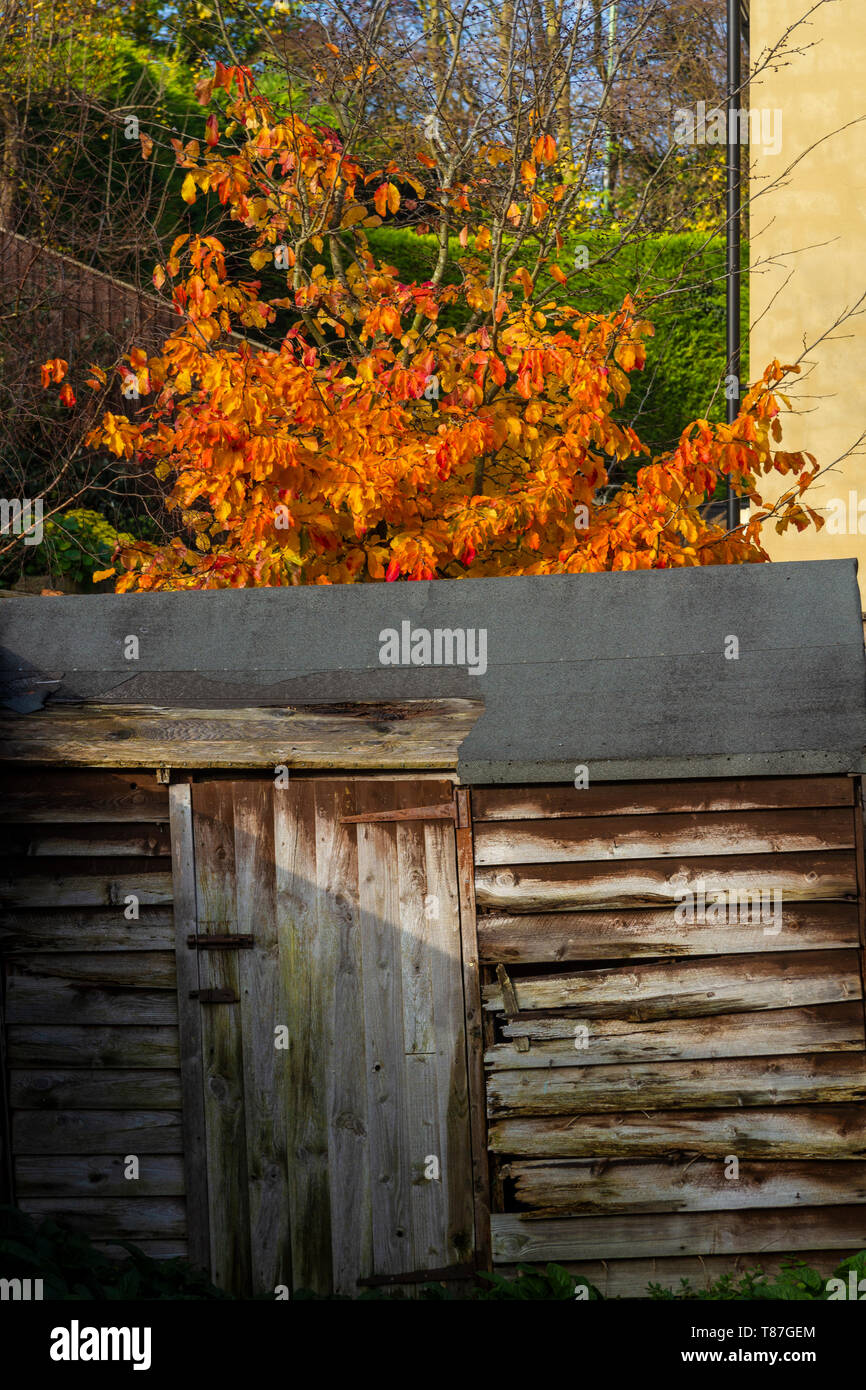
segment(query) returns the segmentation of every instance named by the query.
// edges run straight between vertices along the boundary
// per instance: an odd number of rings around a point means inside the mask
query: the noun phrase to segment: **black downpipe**
[[[727,376],[736,378],[737,386],[736,397],[726,390],[726,421],[731,424],[739,412],[741,357],[740,326],[741,200],[740,173],[741,169],[739,108],[741,104],[741,23],[740,0],[727,0],[727,151],[726,174],[727,201],[726,214],[726,284]],[[734,494],[729,477],[727,484],[727,529],[732,530],[740,524],[740,499]]]

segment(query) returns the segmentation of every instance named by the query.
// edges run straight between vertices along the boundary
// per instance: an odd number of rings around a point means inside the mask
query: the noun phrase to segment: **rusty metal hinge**
[[[216,988],[190,991],[189,995],[190,999],[197,999],[201,1004],[233,1003],[240,1002],[237,994],[231,988]]]
[[[191,949],[206,950],[224,950],[253,948],[254,938],[249,934],[214,934],[210,935],[192,933],[187,936],[187,944]]]

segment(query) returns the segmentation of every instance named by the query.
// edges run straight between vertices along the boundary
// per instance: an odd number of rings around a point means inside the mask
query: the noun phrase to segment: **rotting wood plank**
[[[578,1119],[560,1116],[521,1117],[490,1122],[489,1142],[492,1152],[535,1158],[652,1158],[667,1154],[724,1159],[733,1152],[742,1159],[866,1159],[866,1107],[856,1104],[781,1106],[693,1111],[617,1112],[606,1114],[581,1114]]]
[[[740,1155],[736,1182],[726,1177],[726,1159],[671,1162],[614,1160],[603,1166],[590,1162],[546,1162],[513,1160],[502,1171],[515,1183],[515,1197],[524,1209],[520,1214],[537,1219],[569,1215],[655,1212],[757,1210],[764,1208],[803,1207],[866,1203],[866,1164],[861,1160],[839,1160],[833,1163],[811,1160],[762,1161],[744,1160]]]
[[[488,914],[477,917],[479,955],[484,962],[511,964],[633,957],[733,954],[844,947],[855,948],[859,941],[859,906],[852,902],[793,903],[782,900],[779,921],[766,924],[736,921],[719,925],[707,922],[683,923],[675,920],[675,909],[629,909],[617,911],[550,912],[533,914]]]
[[[23,1155],[15,1159],[15,1189],[18,1197],[56,1197],[95,1196],[144,1198],[161,1196],[178,1197],[184,1195],[183,1161],[180,1155],[139,1155],[138,1173],[134,1181],[126,1177],[127,1158],[116,1153],[89,1156],[59,1156]]]
[[[460,787],[455,793],[458,816],[455,834],[461,933],[465,1016],[474,1217],[474,1249],[479,1268],[492,1269],[490,1168],[486,1140],[486,1087],[483,1063],[484,1040],[480,969],[478,955],[473,837],[473,793]]]
[[[0,842],[0,855],[3,859],[15,856],[35,858],[60,857],[112,858],[117,857],[167,857],[170,853],[170,839],[167,823],[121,823],[117,825],[86,822],[80,825],[50,824],[17,825],[5,831]]]
[[[852,778],[810,776],[806,777],[773,777],[700,781],[599,783],[582,790],[564,786],[489,787],[473,789],[473,822],[610,815],[650,815],[680,813],[704,813],[781,808],[851,806],[853,802]]]
[[[144,1069],[108,1069],[91,1072],[85,1069],[67,1071],[23,1068],[9,1070],[10,1105],[16,1109],[111,1109],[128,1110],[136,1108],[160,1110],[181,1108],[181,1087],[179,1073],[174,1070]]]
[[[734,1105],[757,1106],[861,1101],[866,1099],[866,1057],[861,1053],[841,1053],[657,1063],[623,1066],[558,1068],[542,1071],[529,1069],[491,1073],[488,1079],[488,1102],[490,1118],[559,1114],[577,1115],[625,1110],[724,1108]]]
[[[447,699],[381,704],[343,705],[337,708],[314,706],[196,709],[89,703],[72,707],[54,706],[34,714],[0,713],[0,741],[6,761],[109,768],[172,766],[187,768],[271,768],[279,764],[320,769],[454,768],[460,746],[485,708],[480,700]]]
[[[98,1071],[104,1068],[147,1068],[180,1069],[180,1051],[177,1027],[167,1026],[88,1027],[62,1026],[51,1023],[39,1025],[10,1025],[7,1032],[7,1054],[10,1066],[62,1068],[83,1067]]]
[[[15,956],[16,969],[25,974],[36,977],[44,975],[53,978],[94,984],[104,987],[120,987],[132,989],[169,990],[174,991],[176,987],[175,955],[172,951],[92,952],[62,952],[19,954]]]
[[[135,1241],[141,1238],[184,1238],[186,1234],[186,1212],[184,1199],[167,1197],[158,1198],[71,1197],[52,1196],[44,1198],[25,1197],[19,1202],[20,1209],[38,1221],[48,1218],[61,1221],[73,1230],[94,1237],[126,1238]]]
[[[0,880],[0,907],[35,909],[43,907],[72,908],[116,906],[122,910],[128,897],[133,894],[141,905],[169,905],[172,901],[171,873],[162,860],[152,860],[155,869],[124,871],[111,861],[103,861],[101,872],[95,876],[82,873],[63,873],[53,877],[55,870],[50,860],[31,860],[31,864],[38,867],[36,873]]]
[[[359,899],[361,922],[366,1052],[368,1084],[372,1194],[374,1275],[396,1274],[411,1268],[411,1178],[405,1162],[409,1147],[405,1069],[396,1048],[403,1037],[403,1015],[397,843],[397,824],[373,822],[357,824]],[[390,809],[396,804],[407,804],[418,793],[411,783],[358,786],[357,805],[359,813]]]
[[[846,808],[664,814],[647,817],[619,816],[565,818],[547,821],[534,819],[477,823],[474,832],[476,865],[483,866],[553,863],[626,861],[657,858],[792,853],[853,849],[854,829],[850,806]]]
[[[539,1017],[505,1025],[503,1031],[509,1039],[530,1039],[531,1046],[524,1052],[513,1040],[495,1044],[485,1052],[485,1065],[492,1070],[618,1064],[652,1061],[702,1059],[828,1051],[861,1051],[866,1049],[862,1012],[858,1001],[807,1008],[773,1009],[756,1013],[745,1012],[681,1019],[667,1017],[646,1023],[617,1019],[594,1019],[589,1023],[559,1016]]]
[[[128,920],[121,909],[72,910],[17,911],[0,922],[0,947],[7,956],[56,951],[96,952],[173,950],[175,946],[174,915],[171,907],[147,907],[140,907],[137,919]]]
[[[563,864],[478,868],[475,876],[476,900],[482,908],[511,912],[656,907],[686,902],[685,894],[706,891],[708,906],[715,893],[732,893],[754,895],[764,892],[771,906],[775,890],[782,894],[782,901],[844,899],[856,900],[857,886],[854,852],[837,851],[828,853],[765,855],[659,860],[636,860],[615,864]]]
[[[107,1025],[172,1025],[178,1022],[177,1000],[170,991],[133,988],[101,988],[86,982],[74,982],[41,976],[11,975],[6,980],[6,1015],[8,1024]]]
[[[208,1191],[207,1145],[204,1103],[204,1075],[200,1004],[191,996],[199,987],[198,954],[186,945],[188,934],[197,931],[195,856],[191,787],[188,782],[175,782],[170,788],[169,797],[172,850],[173,928],[175,935],[176,991],[182,1096],[183,1152],[187,1208],[187,1229],[190,1262],[197,1268],[210,1272],[210,1229]]]
[[[318,931],[315,802],[316,784],[293,782],[274,791],[276,886],[276,910],[280,933],[280,967],[286,1002],[286,1023],[289,1030],[289,1047],[286,1057],[286,1098],[290,1243],[293,1286],[327,1294],[332,1287],[330,1180],[328,1166],[328,1115],[326,1105],[329,1061],[333,1047],[330,991],[336,942]],[[351,1045],[361,1046],[357,1036]]]
[[[366,1058],[364,1044],[364,1007],[356,832],[340,820],[356,811],[354,783],[351,779],[325,779],[315,782],[315,846],[318,886],[315,904],[317,941],[323,946],[332,941],[331,979],[321,981],[322,1008],[332,1049],[325,1077],[331,1238],[331,1281],[335,1293],[357,1296],[359,1280],[373,1271],[371,1181]]]
[[[862,991],[857,952],[841,950],[755,956],[751,955],[692,959],[681,962],[653,962],[614,968],[520,977],[514,980],[520,1011],[570,1009],[574,1017],[642,1019],[707,1016],[714,1014],[824,1004],[859,999]],[[501,1011],[505,1008],[499,983],[484,987],[485,1010]]]
[[[492,1216],[494,1259],[496,1263],[631,1259],[651,1257],[698,1255],[722,1255],[835,1248],[847,1252],[866,1246],[866,1205],[802,1208],[793,1220],[790,1209],[759,1211],[696,1213],[672,1213],[661,1223],[656,1215],[597,1216],[528,1221],[511,1212]]]
[[[231,1293],[248,1295],[252,1283],[243,1091],[243,1056],[240,1016],[236,1004],[201,1006],[200,1022],[202,1043],[205,1127],[207,1160],[211,1275],[215,1284]],[[232,784],[216,782],[192,785],[192,800],[197,931],[201,934],[223,934],[235,928],[235,867]],[[239,982],[237,952],[197,952],[200,990],[226,989],[238,996]]]
[[[274,794],[271,781],[232,783],[236,878],[236,920],[231,929],[241,936],[254,936],[255,948],[240,952],[237,967],[240,985],[240,1021],[243,1044],[244,1133],[246,1138],[252,1291],[273,1294],[278,1286],[292,1288],[290,1233],[288,1220],[287,1125],[284,1099],[286,1049],[277,1049],[274,1026],[287,1021],[287,1005],[279,963],[279,936],[276,912]]]
[[[168,787],[157,782],[153,771],[85,771],[42,767],[35,776],[33,769],[21,770],[9,767],[3,771],[3,796],[0,802],[0,821],[26,824],[35,823],[136,822],[167,821],[169,812]]]
[[[132,1110],[126,1111],[94,1109],[90,1110],[43,1111],[39,1110],[19,1111],[12,1116],[12,1146],[14,1155],[33,1154],[55,1155],[74,1154],[99,1154],[111,1150],[141,1154],[183,1153],[183,1135],[180,1112],[176,1110],[154,1111]]]

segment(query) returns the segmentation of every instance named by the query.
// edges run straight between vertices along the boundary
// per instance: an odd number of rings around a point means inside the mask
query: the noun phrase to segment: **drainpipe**
[[[741,166],[739,109],[741,102],[741,21],[740,0],[727,0],[727,151],[726,174],[727,201],[726,212],[726,281],[727,375],[737,379],[737,396],[733,399],[726,399],[726,421],[731,424],[739,412],[740,369],[741,365],[740,319],[741,198],[740,173]],[[727,529],[732,530],[740,524],[740,499],[733,493],[730,477],[727,483]]]

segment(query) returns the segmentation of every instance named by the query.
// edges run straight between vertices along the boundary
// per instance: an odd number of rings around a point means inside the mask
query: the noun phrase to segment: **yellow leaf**
[[[155,288],[160,289],[165,282],[165,273],[161,265],[157,265],[154,270],[152,278]]]
[[[261,248],[254,251],[250,256],[250,262],[257,271],[262,268],[271,261],[272,257],[271,251],[265,248]]]
[[[364,221],[367,215],[366,210],[362,205],[356,204],[347,209],[343,216],[341,223],[341,228],[347,228]]]
[[[184,201],[189,204],[194,203],[196,196],[196,187],[192,174],[187,174],[183,182],[181,192],[181,196]]]
[[[115,575],[116,571],[114,567],[111,567],[106,569],[93,572],[92,577],[92,582],[97,583]]]
[[[387,185],[387,202],[388,210],[393,214],[397,213],[401,201],[399,192],[395,185],[389,182]]]

